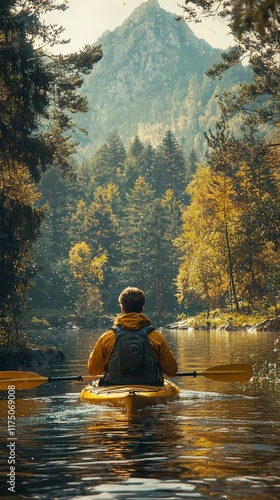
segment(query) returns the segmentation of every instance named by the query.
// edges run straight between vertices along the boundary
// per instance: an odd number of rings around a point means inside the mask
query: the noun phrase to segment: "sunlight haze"
[[[95,43],[100,36],[108,29],[112,31],[117,27],[120,26],[141,3],[146,3],[140,0],[67,0],[68,9],[64,12],[57,11],[47,16],[47,22],[54,24],[62,25],[65,29],[64,36],[65,39],[71,39],[70,43],[64,46],[57,46],[56,52],[70,52],[77,51],[86,45]],[[203,39],[215,48],[225,49],[234,43],[234,39],[225,23],[218,19],[214,20],[209,18],[200,23],[189,23],[190,27],[196,36]],[[184,3],[178,3],[173,0],[158,0],[161,7],[167,11],[176,14],[182,14],[182,8],[178,6]]]

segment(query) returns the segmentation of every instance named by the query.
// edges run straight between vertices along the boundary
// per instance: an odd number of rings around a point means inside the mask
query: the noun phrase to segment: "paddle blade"
[[[16,371],[0,371],[0,390],[8,390],[10,386],[14,386],[16,391],[17,390],[32,389],[42,384],[43,383],[48,381],[48,378],[39,375],[35,373],[30,372]]]
[[[202,372],[198,372],[197,375],[201,375],[212,380],[222,381],[229,382],[244,382],[248,381],[252,378],[253,374],[253,369],[251,364],[244,363],[242,364],[234,364],[220,365],[210,368],[209,368]]]

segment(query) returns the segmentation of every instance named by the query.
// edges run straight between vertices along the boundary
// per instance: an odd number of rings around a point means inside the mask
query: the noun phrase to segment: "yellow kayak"
[[[169,401],[176,398],[180,393],[178,386],[169,380],[165,379],[163,386],[135,385],[126,386],[122,385],[103,386],[99,386],[97,381],[93,381],[86,386],[81,392],[81,399],[90,403],[122,407],[130,410],[152,406],[158,404],[164,404]]]

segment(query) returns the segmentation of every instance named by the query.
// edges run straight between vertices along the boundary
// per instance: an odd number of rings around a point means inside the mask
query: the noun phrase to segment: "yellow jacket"
[[[90,355],[88,362],[88,370],[91,376],[100,375],[104,370],[108,363],[113,350],[116,339],[116,334],[112,329],[102,334],[96,343],[94,348]],[[177,362],[163,334],[156,330],[154,330],[149,333],[148,337],[154,356],[158,363],[163,373],[171,377],[175,375],[178,369]],[[149,318],[142,313],[124,313],[117,317],[114,324],[122,327],[127,330],[136,331],[151,324]]]

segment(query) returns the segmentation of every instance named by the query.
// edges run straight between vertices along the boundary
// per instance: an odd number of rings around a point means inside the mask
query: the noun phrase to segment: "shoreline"
[[[204,323],[194,317],[172,323],[164,327],[169,330],[196,330],[219,331],[247,331],[251,332],[260,331],[280,331],[280,316],[265,319],[253,325],[249,324],[237,324],[233,322],[235,321],[216,324],[218,323],[215,320],[207,319]]]

